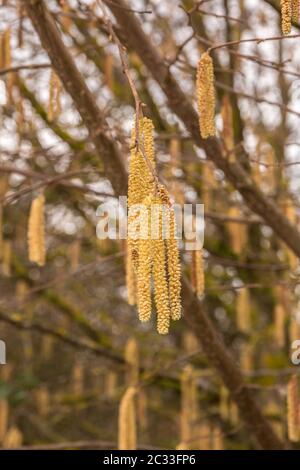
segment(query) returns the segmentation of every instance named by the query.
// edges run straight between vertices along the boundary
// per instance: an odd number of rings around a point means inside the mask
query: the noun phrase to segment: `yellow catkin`
[[[274,338],[276,342],[279,347],[284,347],[285,343],[285,319],[286,321],[285,309],[282,303],[279,303],[275,305],[274,312]]]
[[[241,348],[240,357],[240,366],[241,370],[245,373],[250,373],[253,369],[253,347],[251,343],[249,342],[250,343],[246,343],[242,344]]]
[[[288,35],[291,31],[292,10],[292,5],[291,0],[282,0],[280,1],[281,9],[281,24],[282,32],[284,35]]]
[[[113,399],[115,396],[117,389],[117,381],[118,377],[116,373],[113,371],[108,371],[105,377],[104,388],[106,397],[110,399]]]
[[[147,393],[144,387],[139,390],[138,397],[138,419],[139,429],[141,429],[141,431],[146,431],[148,426],[148,400]]]
[[[241,223],[233,221],[227,222],[227,227],[229,235],[231,247],[234,253],[238,255],[242,254],[247,241],[247,231],[246,224]],[[241,213],[238,207],[231,206],[228,212],[228,217],[233,219],[237,219],[241,217]]]
[[[121,400],[119,409],[118,428],[118,450],[135,450],[137,446],[136,414],[135,407],[135,401],[136,389],[133,387],[129,387],[124,394]]]
[[[139,351],[138,344],[135,338],[129,338],[125,346],[125,351],[124,356],[126,364],[126,379],[128,386],[136,386],[139,380]]]
[[[229,404],[229,393],[228,389],[224,386],[222,385],[220,389],[219,406],[219,414],[223,421],[225,421],[229,420],[230,409]]]
[[[204,293],[205,281],[204,272],[203,251],[202,249],[200,250],[194,250],[192,253],[192,283],[194,288],[196,292],[199,297],[202,297]]]
[[[157,313],[157,330],[159,334],[166,334],[169,332],[169,328],[171,315],[168,287],[166,272],[166,262],[165,241],[163,238],[163,207],[160,200],[156,198],[155,211],[152,211],[152,219],[151,221],[158,230],[158,238],[152,240],[153,250],[153,269],[154,291],[154,295]]]
[[[299,18],[299,11],[300,5],[299,0],[291,0],[292,2],[292,21],[296,23],[298,22]]]
[[[151,281],[152,259],[151,223],[151,199],[149,196],[144,202],[141,214],[141,226],[140,237],[138,245],[139,257],[139,262],[137,276],[138,309],[140,321],[145,322],[150,320],[151,316]]]
[[[84,369],[82,365],[80,364],[75,364],[72,370],[71,382],[72,390],[75,396],[76,395],[82,395],[84,390]]]
[[[236,318],[237,328],[241,331],[245,333],[249,333],[251,326],[251,304],[249,292],[248,288],[242,288],[237,291],[236,304]]]
[[[15,426],[12,426],[8,431],[4,438],[3,443],[3,448],[7,449],[11,449],[16,448],[21,446],[23,441],[23,436],[19,429]]]
[[[62,7],[63,14],[61,17],[61,23],[64,29],[64,30],[68,32],[70,30],[72,23],[72,18],[70,10],[70,8],[67,1],[64,1]]]
[[[289,440],[296,443],[299,439],[299,409],[298,396],[298,392],[297,375],[292,375],[288,383],[287,390],[287,416],[288,436]]]
[[[195,431],[195,424],[198,418],[198,410],[197,389],[196,376],[194,368],[188,364],[183,370],[181,374],[181,404],[180,427],[180,440],[181,444],[186,446],[187,449],[194,449],[194,439],[197,438]]]
[[[11,241],[9,240],[4,240],[3,243],[2,262],[2,272],[4,276],[9,277],[11,274],[11,258],[12,254]]]
[[[79,263],[80,254],[81,248],[81,244],[80,240],[75,240],[71,243],[69,251],[70,263],[70,268],[72,272],[76,271],[78,269]]]
[[[36,391],[35,395],[35,399],[37,411],[39,415],[44,417],[48,416],[50,407],[50,396],[47,387],[43,386],[40,386]]]
[[[139,215],[136,205],[142,204],[146,197],[154,193],[154,186],[153,177],[145,159],[143,153],[144,153],[150,165],[154,168],[155,164],[153,137],[153,124],[151,120],[147,118],[141,118],[139,124],[139,145],[143,152],[137,150],[136,145],[136,130],[134,124],[131,136],[131,149],[129,167],[128,194],[128,207],[129,211],[128,218],[128,254],[131,258],[130,264],[137,270],[138,264],[138,239],[137,232],[139,228],[137,221],[137,215]]]
[[[47,361],[47,360],[51,359],[54,347],[54,337],[49,335],[44,335],[42,339],[41,348],[41,358]]]
[[[207,422],[203,422],[199,424],[198,425],[196,429],[198,442],[197,445],[197,449],[202,450],[211,450],[211,431],[209,426]],[[192,447],[195,448],[195,446]]]
[[[211,446],[212,450],[224,450],[224,448],[223,435],[221,430],[218,426],[214,426],[211,431]]]
[[[48,114],[48,119],[51,121],[57,119],[61,111],[60,99],[61,87],[61,83],[58,77],[54,71],[52,70],[50,76],[49,87],[49,91]]]
[[[28,229],[28,240],[29,256],[29,260],[36,263],[40,266],[43,266],[45,263],[45,240],[44,213],[44,209],[45,199],[43,195],[40,195],[32,201],[29,218]]]
[[[228,156],[229,161],[233,162],[235,159],[235,153],[231,152],[234,147],[233,119],[232,107],[231,104],[230,99],[228,95],[224,95],[223,100],[222,98],[221,114],[223,122],[223,126],[222,135],[223,140],[225,149],[226,152],[230,152]]]
[[[114,57],[110,54],[105,57],[104,66],[104,72],[105,82],[108,87],[112,90],[114,89]]]
[[[137,302],[137,285],[136,275],[134,271],[133,262],[131,253],[128,248],[128,242],[126,245],[126,274],[127,296],[129,305],[135,305]]]
[[[8,423],[9,410],[9,406],[7,400],[5,399],[0,399],[0,444],[2,443],[7,431]]]
[[[199,344],[198,338],[196,336],[193,331],[187,330],[189,331],[184,332],[182,339],[182,345],[184,352],[188,355],[195,354],[193,353],[199,352],[200,347]]]
[[[169,235],[166,240],[167,254],[167,264],[169,283],[169,296],[170,300],[171,316],[172,320],[179,320],[181,316],[181,271],[179,255],[178,242],[176,238],[176,228],[175,215],[173,209],[169,209],[168,213],[169,231]]]
[[[215,127],[215,101],[214,78],[213,62],[209,54],[206,52],[202,54],[198,64],[197,73],[197,95],[200,129],[201,136],[205,139],[211,136],[214,136],[216,132]]]

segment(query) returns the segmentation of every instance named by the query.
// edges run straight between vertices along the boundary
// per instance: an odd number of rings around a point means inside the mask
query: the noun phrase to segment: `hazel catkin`
[[[205,139],[216,134],[215,125],[215,101],[214,78],[214,71],[212,57],[206,52],[202,54],[198,64],[196,85],[197,91],[197,98],[199,117],[201,138]]]
[[[292,11],[292,5],[291,0],[281,0],[280,4],[281,6],[281,26],[282,32],[284,35],[288,35],[291,31]]]
[[[29,256],[29,260],[36,263],[40,266],[43,266],[45,263],[45,256],[46,252],[45,247],[45,239],[44,208],[45,200],[44,195],[41,194],[32,201],[29,218],[28,229],[28,240]]]

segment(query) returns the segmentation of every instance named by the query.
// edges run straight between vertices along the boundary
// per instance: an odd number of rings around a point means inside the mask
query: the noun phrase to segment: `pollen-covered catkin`
[[[152,240],[153,248],[153,269],[154,291],[154,295],[157,312],[157,331],[161,334],[167,334],[169,331],[171,313],[170,308],[168,286],[166,272],[166,258],[165,241],[163,237],[163,215],[164,211],[160,199],[157,198],[152,212],[152,216],[154,221],[154,225],[158,230],[158,237]]]
[[[126,391],[121,400],[119,409],[118,428],[118,450],[135,450],[137,446],[136,418],[135,405],[135,401],[136,389],[133,387],[129,387]]]
[[[143,153],[144,153],[149,163],[154,169],[155,163],[154,155],[153,132],[153,124],[151,120],[145,117],[139,120],[139,145],[143,152],[137,149],[136,140],[136,130],[134,124],[131,136],[131,148],[129,168],[128,195],[128,254],[131,258],[131,264],[136,271],[138,267],[138,233],[140,224],[138,219],[139,211],[138,205],[142,203],[147,196],[153,193],[154,189],[154,184],[153,177],[145,159]]]
[[[28,240],[29,256],[29,260],[36,263],[40,266],[43,266],[45,263],[45,233],[44,220],[44,208],[45,200],[44,195],[40,195],[32,201],[29,218],[28,229]]]
[[[149,321],[151,317],[151,280],[152,258],[151,236],[150,232],[151,228],[151,220],[150,216],[151,210],[151,198],[149,197],[144,200],[141,216],[141,228],[138,248],[139,254],[139,261],[137,277],[137,287],[138,305],[139,319],[143,322]]]
[[[292,21],[296,23],[298,22],[299,18],[299,12],[300,4],[299,0],[292,0]]]
[[[181,316],[181,272],[179,254],[178,243],[176,237],[176,228],[175,213],[170,201],[168,192],[164,186],[160,185],[158,189],[158,196],[163,206],[163,216],[167,226],[163,228],[166,242],[165,242],[167,253],[166,252],[167,260],[167,266],[169,290],[169,295],[171,314],[172,320],[179,320]]]
[[[127,242],[126,257],[126,274],[127,296],[129,305],[136,305],[137,301],[137,283],[136,276],[133,265],[133,262],[132,258],[131,253],[129,253],[128,243]]]
[[[204,269],[203,254],[203,250],[201,249],[199,250],[194,250],[192,253],[192,272],[193,286],[198,296],[200,297],[203,295],[204,291],[205,284]]]
[[[197,84],[196,82],[198,107],[201,137],[205,139],[211,136],[214,136],[216,132],[215,127],[215,101],[214,78],[214,71],[212,57],[206,52],[202,54],[198,64],[197,73]]]
[[[297,376],[293,375],[289,380],[287,390],[287,414],[288,436],[289,440],[296,443],[299,439],[299,412],[298,391]]]
[[[288,35],[291,31],[292,10],[292,0],[281,0],[280,4],[281,6],[281,24],[282,32],[284,35]]]

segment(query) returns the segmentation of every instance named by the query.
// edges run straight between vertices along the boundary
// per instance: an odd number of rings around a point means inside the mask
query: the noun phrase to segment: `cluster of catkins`
[[[140,321],[145,322],[150,320],[152,311],[152,283],[154,288],[154,297],[157,313],[157,329],[160,334],[167,334],[169,330],[170,320],[178,320],[181,315],[181,301],[180,297],[181,285],[181,276],[178,246],[176,236],[175,215],[166,188],[158,182],[155,176],[155,157],[153,139],[153,125],[150,119],[144,117],[139,120],[138,133],[136,138],[136,125],[132,130],[128,195],[128,230],[126,274],[127,278],[128,300],[131,305],[137,305]]]
[[[288,35],[291,31],[291,26],[292,22],[297,23],[299,19],[299,0],[281,0],[280,4],[281,6],[281,26],[282,32],[284,35]]]

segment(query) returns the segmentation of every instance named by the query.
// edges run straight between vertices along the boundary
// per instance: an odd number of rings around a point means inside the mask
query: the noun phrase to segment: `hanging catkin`
[[[182,448],[190,449],[194,449],[194,438],[197,439],[197,435],[194,434],[195,424],[198,418],[198,410],[197,389],[196,376],[194,368],[188,364],[183,370],[181,374],[181,405],[180,428],[180,441]]]
[[[200,298],[203,294],[205,285],[204,268],[203,255],[203,251],[202,249],[200,250],[196,250],[192,251],[192,284],[196,293]]]
[[[137,270],[138,264],[138,229],[139,231],[138,217],[140,209],[138,205],[142,204],[146,197],[154,193],[154,183],[152,175],[145,159],[141,151],[137,150],[136,139],[136,131],[135,126],[133,126],[131,138],[131,148],[129,170],[128,193],[128,207],[129,211],[128,218],[128,249],[127,256],[130,256],[131,260],[128,264]],[[153,125],[151,120],[147,118],[142,118],[139,122],[139,145],[143,147],[143,151],[149,163],[153,168],[155,167],[153,137]]]
[[[138,143],[135,138],[136,128],[132,130],[128,200],[128,229],[126,275],[128,298],[130,304],[137,304],[140,320],[144,322],[150,320],[152,308],[151,287],[153,283],[155,303],[157,314],[157,329],[160,334],[168,334],[170,320],[178,320],[181,315],[181,275],[174,209],[170,201],[168,192],[164,186],[157,182],[153,175],[155,171],[155,163],[153,141],[153,124],[149,119],[145,118],[140,120]],[[140,151],[136,150],[138,144]]]
[[[251,305],[249,291],[247,288],[242,288],[238,290],[236,300],[236,319],[237,327],[241,332],[246,333],[250,332],[251,326]]]
[[[247,229],[245,224],[233,220],[229,222],[228,221],[227,226],[232,250],[235,254],[240,255],[242,254],[247,241]],[[234,219],[238,219],[241,215],[239,208],[232,206],[228,212],[228,217]]]
[[[39,415],[44,417],[48,416],[50,407],[50,395],[48,390],[46,386],[40,386],[36,391],[35,395],[35,399],[37,411]]]
[[[292,12],[292,0],[282,0],[280,1],[281,9],[281,24],[282,32],[285,36],[289,34],[291,30]]]
[[[141,215],[141,229],[140,238],[138,246],[139,256],[139,261],[137,277],[138,308],[139,318],[141,322],[149,321],[151,316],[151,281],[152,259],[152,244],[150,230],[151,232],[151,197],[149,196],[144,202]]]
[[[11,273],[11,260],[12,254],[11,241],[9,240],[5,240],[3,241],[2,264],[2,272],[4,276],[9,277],[10,277]]]
[[[158,238],[153,240],[152,239],[153,249],[153,269],[154,291],[155,302],[157,311],[157,331],[161,334],[167,334],[169,331],[170,320],[171,316],[167,278],[166,271],[166,257],[165,242],[163,238],[163,208],[160,200],[157,198],[155,202],[155,213],[152,219],[155,227],[158,227]]]
[[[198,109],[199,114],[200,130],[201,135],[204,139],[215,135],[215,101],[214,78],[213,62],[208,52],[202,54],[197,67],[197,84],[196,82]]]
[[[29,260],[36,263],[40,266],[43,266],[45,263],[45,237],[44,208],[45,200],[44,195],[40,195],[32,201],[29,218],[28,229],[28,240],[29,256]]]
[[[6,434],[8,425],[9,406],[7,400],[5,399],[0,399],[0,444],[1,444]]]
[[[276,342],[279,347],[284,347],[285,343],[285,321],[286,317],[285,313],[285,309],[282,303],[280,302],[275,305],[274,312],[274,338]]]
[[[51,121],[57,119],[61,111],[60,97],[61,89],[61,83],[58,77],[55,72],[51,70],[49,86],[49,92],[48,115],[48,119]]]
[[[23,436],[19,429],[15,426],[14,426],[9,429],[4,438],[2,444],[4,449],[11,449],[16,448],[21,446],[23,441]]]
[[[126,391],[121,400],[119,409],[118,428],[118,450],[135,450],[137,446],[136,416],[135,405],[135,401],[136,389],[133,387],[129,387]]]
[[[230,99],[228,95],[224,95],[223,100],[222,98],[221,114],[223,122],[222,138],[224,143],[225,151],[229,153],[228,158],[232,163],[235,159],[235,154],[231,151],[234,147],[234,143],[233,120],[233,114]]]
[[[287,388],[287,414],[288,436],[289,440],[296,443],[299,439],[299,412],[298,391],[297,376],[293,375],[289,380]]]
[[[293,22],[297,23],[299,19],[299,12],[300,4],[299,0],[291,0],[292,2],[292,22]]]
[[[135,338],[129,338],[125,346],[125,351],[124,356],[126,364],[126,379],[128,386],[137,386],[139,379],[139,351],[137,342]]]

